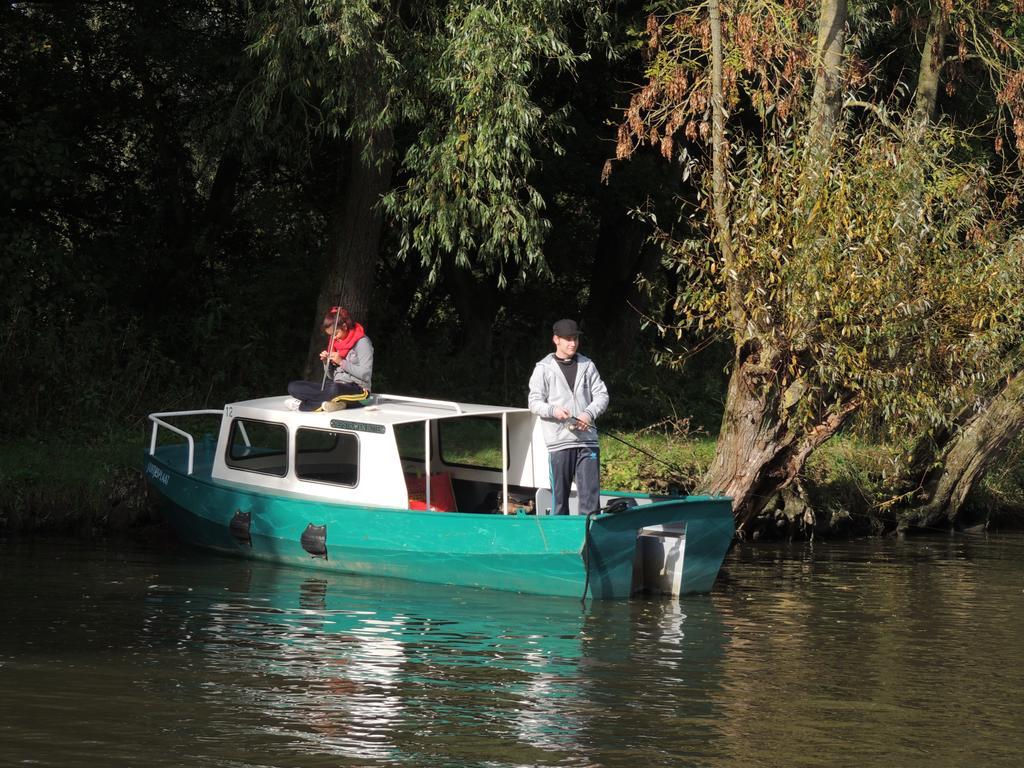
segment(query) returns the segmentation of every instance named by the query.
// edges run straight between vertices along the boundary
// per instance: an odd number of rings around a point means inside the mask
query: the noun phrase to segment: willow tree
[[[1005,303],[992,307],[993,317],[999,318],[1003,334],[995,340],[995,360],[990,357],[958,401],[959,408],[951,418],[939,422],[918,442],[910,469],[910,479],[917,482],[908,493],[898,520],[901,528],[924,527],[955,523],[972,491],[1024,426],[1024,348],[1021,337],[1024,321],[1020,314],[1023,297],[1012,291]],[[1024,3],[963,2],[931,4],[926,47],[922,60],[917,117],[921,123],[933,116],[935,95],[943,86],[950,94],[968,88],[977,101],[980,92],[991,107],[985,116],[986,133],[994,138],[994,148],[1008,174],[1019,178],[1020,160],[1024,153],[1024,20]],[[1020,287],[1021,246],[1015,232],[1005,236],[1004,258],[1011,272],[1011,285]],[[1018,193],[1011,188],[1003,197],[1002,225],[1012,227],[1018,213]]]
[[[933,129],[920,115],[929,111],[928,95],[898,111],[851,32],[850,11],[845,0],[809,4],[795,0],[713,0],[687,9],[661,5],[648,22],[650,58],[647,83],[634,95],[620,131],[617,156],[625,160],[639,144],[651,143],[699,178],[703,204],[691,213],[695,236],[681,241],[664,239],[669,263],[680,272],[682,289],[668,299],[685,321],[669,333],[711,328],[727,333],[735,349],[717,453],[702,489],[733,496],[740,535],[750,532],[767,502],[798,475],[808,456],[868,402],[895,426],[908,412],[940,418],[973,374],[976,356],[991,350],[991,306],[1002,304],[1003,283],[991,279],[1006,265],[1005,232],[991,232],[990,176],[984,165],[965,161],[966,145],[955,131]],[[931,51],[920,39],[918,63]]]
[[[531,182],[539,147],[556,152],[564,118],[559,109],[542,103],[536,93],[539,79],[550,74],[573,77],[577,63],[588,57],[585,48],[599,37],[605,13],[600,0],[459,0],[406,3],[382,0],[271,0],[256,5],[252,51],[263,65],[258,114],[262,123],[272,119],[283,97],[304,111],[312,130],[348,139],[352,169],[336,220],[334,249],[316,315],[339,298],[360,313],[369,305],[384,213],[398,226],[401,255],[421,257],[432,280],[446,263],[475,268],[501,285],[507,273],[542,265],[542,245],[549,225],[543,215],[545,202]]]

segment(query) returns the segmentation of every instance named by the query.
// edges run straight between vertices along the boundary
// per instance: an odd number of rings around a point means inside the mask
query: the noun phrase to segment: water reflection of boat
[[[409,751],[408,710],[432,713],[426,727],[458,731],[471,727],[478,707],[506,709],[515,714],[508,724],[529,743],[578,747],[564,743],[580,705],[575,681],[584,617],[579,603],[526,596],[520,601],[495,600],[493,593],[425,585],[412,594],[393,581],[328,574],[312,577],[299,572],[260,564],[239,567],[247,579],[225,590],[222,583],[208,588],[193,584],[186,593],[155,590],[149,600],[157,613],[183,599],[203,625],[189,628],[193,642],[201,643],[203,656],[223,667],[242,709],[261,713],[269,728],[307,748],[367,761],[393,758]]]
[[[371,405],[331,414],[290,411],[280,397],[230,404],[221,411],[194,411],[150,415],[153,427],[144,473],[168,520],[184,540],[227,553],[321,569],[548,595],[624,598],[646,585],[675,594],[710,591],[734,533],[731,502],[723,497],[655,497],[640,493],[602,491],[602,512],[592,515],[548,515],[551,502],[547,457],[538,417],[524,409],[378,395]],[[219,416],[218,439],[196,440],[190,432],[166,420]],[[179,439],[177,443],[159,443],[160,436]]]
[[[425,584],[413,591],[399,581],[328,573],[316,574],[259,563],[238,562],[221,569],[204,567],[184,586],[150,589],[151,632],[162,637],[183,631],[181,616],[188,616],[187,636],[194,653],[212,668],[203,677],[218,681],[208,692],[234,728],[254,728],[289,751],[326,755],[360,765],[397,760],[414,764],[509,764],[532,764],[595,765],[608,733],[602,724],[641,701],[654,710],[671,705],[673,721],[684,711],[695,711],[694,737],[708,727],[707,687],[718,670],[724,635],[708,598],[692,598],[692,609],[678,601],[644,600],[587,604],[526,595],[511,601],[493,592]],[[679,703],[665,698],[664,679],[679,679]],[[691,697],[686,696],[687,677],[700,675],[702,688]],[[641,725],[631,721],[616,724],[617,739]]]
[[[376,648],[385,640],[400,645],[406,658],[441,649],[447,654],[455,654],[463,665],[484,659],[490,668],[523,669],[542,656],[547,662],[578,659],[585,613],[577,602],[545,600],[537,596],[525,596],[523,601],[496,600],[490,593],[425,584],[413,593],[384,579],[328,574],[314,576],[269,566],[245,567],[249,580],[246,590],[225,601],[214,600],[209,604],[210,616],[238,617],[237,609],[249,607],[250,634],[263,640],[274,636],[294,646],[317,651],[351,641],[371,638]],[[219,637],[223,628],[237,640],[239,627],[232,620],[223,626],[215,620],[209,627]]]

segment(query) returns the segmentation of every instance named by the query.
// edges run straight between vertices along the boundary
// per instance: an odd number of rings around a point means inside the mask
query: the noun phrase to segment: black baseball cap
[[[564,338],[571,337],[576,337],[582,334],[575,320],[569,319],[561,319],[554,323],[552,329],[554,335]]]

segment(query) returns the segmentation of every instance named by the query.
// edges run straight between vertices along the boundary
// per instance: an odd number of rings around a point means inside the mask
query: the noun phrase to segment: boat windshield
[[[434,422],[437,434],[438,456],[443,464],[450,465],[502,471],[502,422],[499,416],[467,416],[458,418],[441,419]],[[426,434],[423,421],[395,425],[395,434],[400,457],[404,464],[425,462],[427,457]]]
[[[438,425],[439,448],[440,458],[445,464],[497,470],[502,470],[502,426],[500,417],[486,416],[474,416],[440,421]]]

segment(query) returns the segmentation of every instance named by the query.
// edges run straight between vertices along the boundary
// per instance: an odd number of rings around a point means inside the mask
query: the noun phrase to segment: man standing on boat
[[[552,327],[555,350],[537,363],[529,382],[529,409],[542,419],[545,441],[548,449],[552,497],[552,514],[562,515],[569,514],[569,496],[572,483],[576,481],[580,515],[595,512],[600,508],[599,477],[600,464],[598,439],[594,424],[607,408],[609,401],[608,391],[592,360],[577,353],[581,333],[575,320],[561,319]]]

